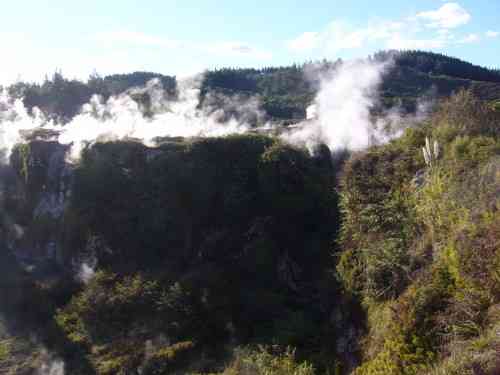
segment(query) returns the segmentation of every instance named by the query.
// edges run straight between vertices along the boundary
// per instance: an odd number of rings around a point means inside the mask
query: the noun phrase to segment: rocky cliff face
[[[16,146],[10,158],[10,165],[3,165],[4,175],[9,178],[2,180],[3,228],[5,245],[26,268],[40,268],[41,264],[56,263],[62,266],[63,258],[61,240],[62,228],[64,221],[63,214],[71,193],[72,165],[66,161],[69,146],[49,141],[33,140],[27,143]]]
[[[339,312],[344,303],[331,274],[331,245],[339,224],[334,187],[336,167],[326,146],[317,150],[314,156],[269,137],[256,134],[209,139],[163,139],[155,149],[134,141],[99,143],[85,149],[80,160],[74,165],[67,162],[69,147],[53,141],[35,139],[14,148],[9,165],[2,168],[3,239],[10,261],[19,269],[12,285],[20,291],[18,302],[5,295],[11,305],[32,309],[35,323],[42,315],[46,320],[37,324],[50,328],[40,334],[61,351],[68,369],[77,374],[133,373],[151,359],[163,363],[162,353],[175,352],[178,344],[188,342],[195,347],[192,363],[205,363],[198,370],[209,371],[236,346],[255,342],[297,347],[303,358],[314,356],[317,366],[328,366],[334,357],[350,368],[356,361],[358,329],[349,323],[350,311]],[[75,344],[79,353],[71,356],[64,352]],[[86,363],[93,371],[81,370],[81,363]]]

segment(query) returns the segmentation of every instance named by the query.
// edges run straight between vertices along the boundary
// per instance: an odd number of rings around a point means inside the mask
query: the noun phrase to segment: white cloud
[[[117,73],[125,73],[138,70],[153,71],[180,76],[190,75],[216,66],[237,65],[257,65],[261,62],[266,62],[273,57],[270,52],[239,41],[218,41],[203,43],[176,40],[142,33],[122,30],[98,33],[80,39],[79,47],[55,46],[41,46],[30,34],[0,32],[3,52],[10,59],[4,59],[0,73],[0,85],[7,85],[19,80],[42,82],[46,75],[50,76],[57,70],[61,70],[65,77],[85,80],[96,70],[102,75]],[[173,50],[177,56],[175,61],[165,64],[165,57],[171,55]]]
[[[429,49],[438,49],[442,48],[446,45],[447,41],[443,38],[427,39],[414,39],[405,37],[398,34],[394,34],[386,43],[386,48],[391,49],[407,50],[422,49],[426,50]]]
[[[92,35],[91,39],[102,43],[116,45],[116,44],[141,46],[144,47],[159,47],[173,49],[178,49],[182,48],[188,50],[202,52],[219,55],[230,56],[244,56],[262,60],[266,60],[272,58],[272,53],[255,48],[245,43],[236,41],[211,42],[207,43],[200,43],[185,41],[181,41],[138,32],[126,31],[122,30],[120,31],[115,31],[99,33]]]
[[[400,22],[385,21],[370,24],[365,27],[357,29],[345,22],[339,21],[332,21],[322,32],[306,32],[300,35],[296,38],[287,42],[288,49],[294,52],[308,52],[317,49],[321,49],[329,56],[334,56],[338,51],[360,48],[366,44],[371,42],[385,40],[389,39],[392,35],[403,28],[404,24]]]
[[[451,31],[468,23],[471,19],[471,15],[457,3],[447,2],[436,10],[425,11],[417,13],[413,16],[394,21],[389,20],[373,22],[361,27],[353,27],[347,23],[340,20],[333,21],[324,30],[317,32],[307,32],[300,35],[296,38],[287,42],[288,49],[294,52],[304,52],[319,51],[325,57],[331,58],[336,56],[340,50],[360,49],[368,47],[373,51],[377,49],[442,49],[449,45],[478,42],[482,38],[477,34],[471,34],[460,37]],[[500,33],[488,32],[489,37],[500,35]]]
[[[215,43],[211,43],[204,45],[199,43],[198,48],[201,50],[216,54],[223,55],[241,56],[252,57],[261,60],[267,60],[272,58],[272,54],[270,52],[258,49],[255,48],[245,43],[239,42],[217,42]]]
[[[300,52],[305,51],[309,51],[317,47],[320,40],[318,32],[305,32],[294,39],[287,42],[287,45],[290,50]]]
[[[121,73],[131,67],[126,54],[118,54],[110,50],[105,55],[98,55],[90,53],[79,48],[71,48],[43,47],[36,43],[28,34],[6,33],[0,33],[0,38],[4,54],[10,58],[2,60],[2,68],[0,72],[0,84],[5,85],[10,84],[18,80],[33,81],[42,81],[46,75],[51,76],[56,70],[61,70],[66,77],[86,79],[95,68],[109,73],[111,67],[113,72]]]
[[[500,34],[500,32],[496,31],[490,31],[492,30],[488,31],[485,34],[487,37],[492,38],[498,37]]]
[[[330,24],[320,35],[322,45],[330,54],[334,54],[340,50],[360,48],[365,44],[370,37],[369,27],[357,29],[352,29],[347,23],[336,21]]]
[[[139,32],[121,30],[117,31],[103,32],[92,35],[91,39],[103,43],[117,43],[147,46],[154,46],[170,48],[177,48],[182,46],[182,43],[178,41],[160,37],[154,36]]]
[[[354,28],[345,22],[339,21],[335,21],[331,23],[321,32],[311,32],[305,33],[287,43],[288,48],[294,52],[309,52],[313,50],[320,50],[325,56],[330,58],[336,56],[339,51],[363,48],[370,45],[375,45],[379,48],[398,49],[437,49],[442,48],[455,37],[447,30],[439,29],[434,36],[419,37],[418,33],[421,31],[418,24],[414,21],[410,20],[404,22],[388,21],[380,21],[375,23],[371,23],[364,27]]]
[[[471,20],[471,15],[462,7],[457,3],[446,3],[437,10],[421,12],[416,15],[416,18],[426,21],[426,26],[433,28],[448,29],[455,28],[466,24]]]
[[[466,36],[458,41],[457,43],[461,44],[465,44],[474,43],[480,41],[480,39],[479,35],[475,34],[470,34]]]

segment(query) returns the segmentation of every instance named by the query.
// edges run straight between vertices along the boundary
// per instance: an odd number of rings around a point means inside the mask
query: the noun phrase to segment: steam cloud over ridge
[[[396,106],[388,110],[382,110],[380,106],[380,88],[385,74],[393,68],[393,63],[391,59],[383,61],[374,59],[359,59],[341,63],[320,77],[320,88],[313,103],[307,109],[307,120],[295,127],[289,132],[283,134],[283,138],[291,143],[305,147],[311,151],[320,143],[327,144],[332,151],[341,149],[360,150],[375,144],[386,143],[392,139],[400,136],[405,128],[417,123],[427,117],[432,107],[433,101],[424,96],[418,100],[416,113],[409,115],[400,107]],[[378,106],[378,112],[375,116],[371,111]]]
[[[209,93],[201,107],[199,101],[202,76],[178,81],[178,96],[174,99],[167,99],[159,81],[153,79],[143,88],[132,89],[120,95],[111,97],[106,101],[95,95],[70,122],[64,126],[48,120],[35,108],[30,115],[21,100],[13,100],[3,91],[0,95],[0,146],[8,156],[14,145],[23,140],[22,133],[41,128],[58,132],[58,142],[72,145],[72,157],[77,159],[84,144],[100,141],[130,138],[139,139],[150,146],[156,137],[174,136],[191,137],[196,136],[209,137],[248,132],[252,127],[252,119],[257,119],[262,129],[273,129],[273,124],[264,124],[265,118],[257,98],[219,97]],[[378,88],[382,81],[383,75],[391,66],[391,62],[365,59],[345,62],[319,77],[320,87],[314,102],[307,110],[308,120],[282,131],[280,137],[286,141],[312,150],[318,143],[325,143],[332,149],[347,148],[355,150],[363,149],[374,142],[384,142],[399,134],[398,130],[386,133],[389,124],[402,125],[401,116],[397,109],[393,110],[374,121],[371,110],[378,102]],[[145,116],[140,104],[132,97],[137,94],[147,94],[150,98],[149,112],[152,116]],[[238,116],[232,115],[236,111]]]
[[[101,140],[114,140],[128,138],[137,138],[148,144],[156,137],[169,136],[191,137],[196,136],[219,136],[247,131],[250,125],[244,121],[239,121],[233,116],[224,119],[224,108],[216,109],[209,107],[199,108],[200,79],[198,77],[179,81],[178,98],[174,100],[165,100],[161,86],[157,80],[150,81],[144,89],[135,89],[147,93],[151,99],[150,107],[151,117],[145,116],[138,103],[132,98],[133,90],[118,96],[113,96],[104,102],[99,96],[94,96],[88,104],[84,105],[81,112],[69,124],[61,125],[47,120],[36,107],[31,116],[20,100],[13,100],[3,91],[0,96],[0,146],[8,156],[14,145],[22,140],[22,133],[41,128],[60,132],[58,138],[59,142],[72,145],[72,156],[77,158],[83,145]],[[260,111],[255,104],[242,105],[245,111]]]
[[[332,149],[347,147],[351,149],[360,149],[368,146],[374,129],[370,116],[370,110],[377,101],[377,89],[382,80],[382,75],[388,63],[377,62],[368,60],[356,60],[343,63],[334,70],[321,77],[320,89],[313,104],[308,109],[309,122],[285,136],[291,143],[298,144],[311,148],[318,143],[325,143]]]

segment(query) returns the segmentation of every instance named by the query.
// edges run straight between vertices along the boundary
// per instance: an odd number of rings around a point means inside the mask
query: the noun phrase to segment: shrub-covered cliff
[[[156,147],[148,147],[132,139],[88,145],[76,163],[67,163],[68,147],[34,135],[14,148],[8,165],[2,166],[0,281],[0,372],[11,374],[61,373],[74,374],[292,374],[301,375],[324,374],[497,374],[500,369],[500,112],[495,104],[481,101],[465,90],[443,102],[430,118],[407,129],[400,138],[350,155],[333,153],[324,145],[311,153],[268,136],[250,135],[192,139],[160,138]]]
[[[129,373],[145,368],[154,374],[185,352],[187,366],[199,371],[217,368],[236,346],[253,343],[296,347],[303,357],[324,350],[334,352],[334,335],[319,331],[334,329],[327,324],[337,291],[333,287],[331,247],[340,223],[334,186],[335,171],[328,148],[320,147],[314,156],[265,136],[250,135],[207,139],[163,139],[157,148],[149,148],[136,141],[98,143],[85,149],[77,165],[66,165],[63,158],[68,148],[57,143],[34,140],[14,148],[8,172],[12,181],[3,200],[10,219],[2,228],[5,235],[4,253],[14,255],[24,267],[16,271],[17,279],[12,287],[20,290],[20,301],[9,302],[13,308],[25,309],[30,321],[51,325],[47,332],[40,332],[40,342],[46,339],[63,360],[71,373],[87,373],[89,365],[98,374]],[[79,354],[68,357],[68,345]],[[54,341],[53,330],[63,336]],[[38,304],[29,293],[37,294]],[[6,316],[9,321],[18,317]]]
[[[500,146],[499,135],[500,113],[467,92],[462,92],[443,103],[433,118],[418,128],[408,130],[403,137],[385,146],[372,148],[352,158],[346,166],[341,185],[341,206],[344,214],[340,254],[337,270],[346,292],[359,299],[367,313],[367,331],[362,343],[363,358],[356,374],[496,374],[500,369],[499,311],[500,233]]]

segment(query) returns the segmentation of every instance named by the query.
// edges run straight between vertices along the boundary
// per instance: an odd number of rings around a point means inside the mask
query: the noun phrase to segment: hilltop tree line
[[[395,63],[391,70],[385,75],[381,89],[383,105],[387,107],[398,105],[410,111],[416,110],[417,98],[427,93],[435,93],[439,96],[447,96],[463,88],[472,88],[477,96],[489,99],[500,99],[500,71],[477,66],[459,59],[435,53],[419,51],[383,51],[375,54],[372,58],[382,60],[393,59]],[[334,68],[343,61],[324,61],[310,62],[300,65],[254,69],[226,68],[206,71],[200,89],[200,105],[207,94],[212,91],[231,96],[236,94],[251,95],[259,98],[263,109],[268,117],[278,120],[297,121],[305,118],[307,106],[311,104],[319,88],[319,75]],[[166,92],[174,96],[177,88],[176,77],[149,72],[136,72],[128,74],[118,74],[102,77],[94,73],[86,82],[74,79],[65,78],[61,72],[56,72],[52,77],[48,77],[41,83],[18,82],[8,87],[9,94],[13,97],[22,99],[28,110],[38,107],[48,118],[64,123],[70,121],[90,99],[95,93],[106,99],[113,95],[117,95],[133,87],[143,86],[153,78],[159,78]]]
[[[400,67],[407,67],[415,69],[421,72],[436,75],[442,75],[459,78],[477,81],[493,82],[500,83],[500,69],[491,69],[483,67],[452,57],[443,54],[413,50],[409,51],[403,51],[393,52],[395,51],[382,52],[375,54],[375,57],[385,59],[389,54],[394,57],[396,65]]]
[[[131,88],[144,86],[150,80],[156,78],[160,80],[165,90],[171,93],[175,92],[176,84],[176,78],[148,72],[136,72],[128,74],[116,74],[102,77],[95,73],[85,82],[75,79],[65,78],[61,72],[55,72],[52,77],[47,78],[40,84],[36,83],[18,82],[7,88],[12,98],[22,98],[25,107],[30,111],[35,107],[39,108],[49,119],[64,123],[70,121],[81,109],[82,105],[87,104],[93,95],[101,95],[106,101],[110,96],[120,94]]]

